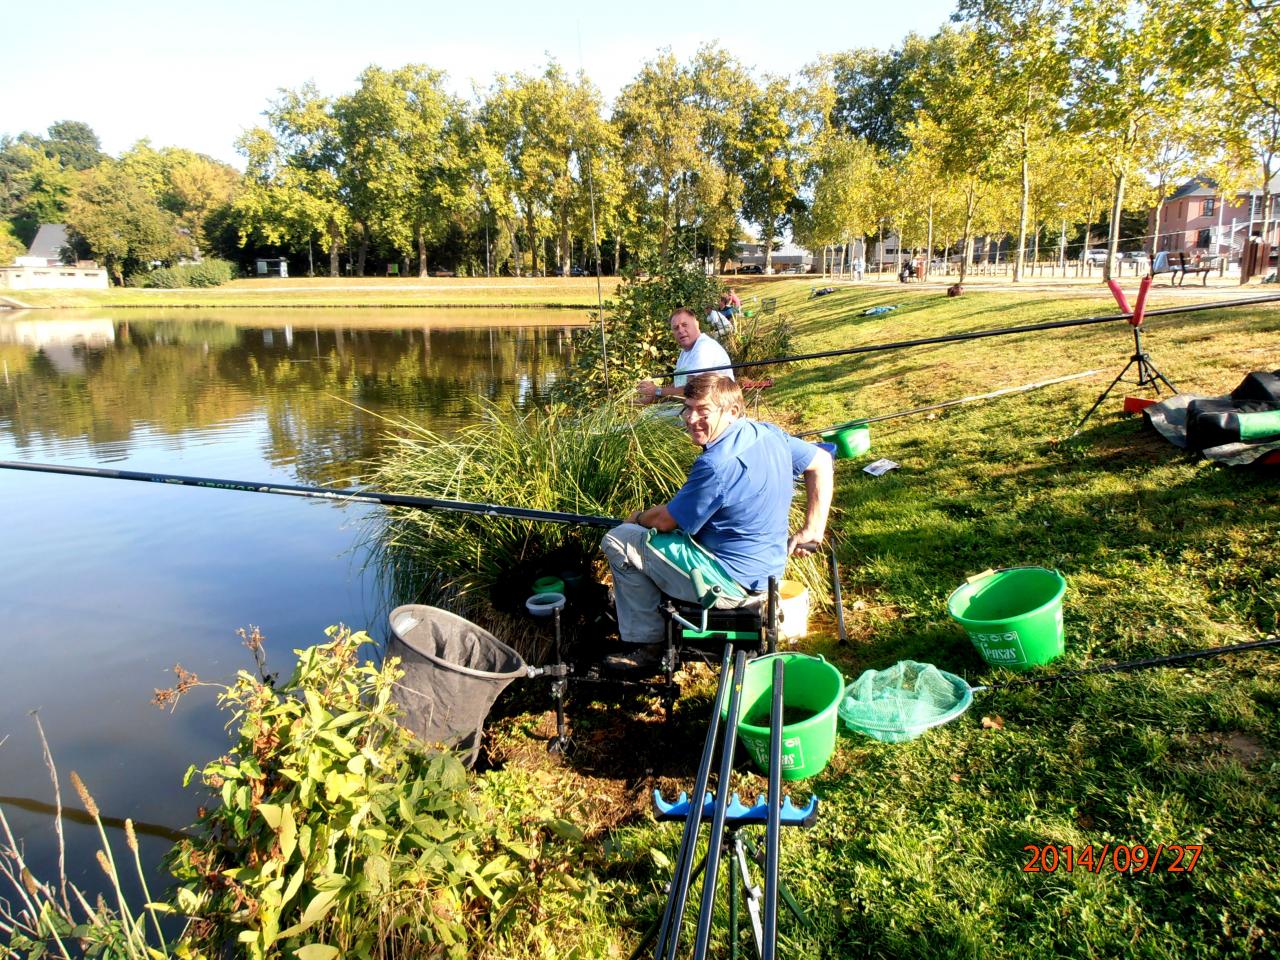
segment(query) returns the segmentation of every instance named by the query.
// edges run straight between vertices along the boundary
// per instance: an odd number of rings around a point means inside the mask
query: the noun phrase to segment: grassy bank
[[[47,290],[13,291],[11,298],[35,308],[123,307],[481,307],[493,309],[505,307],[594,308],[597,302],[595,278],[286,278],[240,279],[215,288],[169,290],[114,288],[102,291]],[[605,277],[602,284],[603,296],[609,298],[617,284],[617,278]]]
[[[1271,840],[1280,820],[1280,657],[1263,651],[1186,668],[1113,675],[980,697],[969,714],[912,742],[894,747],[845,733],[827,771],[792,791],[823,803],[816,828],[784,835],[783,874],[816,925],[807,933],[784,916],[785,956],[1262,956],[1280,949],[1280,881]],[[1181,452],[1120,411],[1121,388],[1074,439],[1072,428],[1133,351],[1130,329],[1119,323],[807,363],[780,377],[762,415],[809,428],[1097,368],[1105,373],[1045,390],[876,425],[870,457],[839,465],[833,522],[853,640],[842,648],[820,627],[803,645],[837,663],[847,679],[910,656],[980,681],[994,676],[945,612],[945,597],[970,574],[987,568],[1033,563],[1065,574],[1067,655],[1050,669],[1067,669],[1257,638],[1275,631],[1280,614],[1276,471],[1213,466]],[[642,703],[631,715],[603,705],[574,704],[578,752],[568,761],[587,793],[608,797],[592,826],[614,888],[623,944],[659,912],[678,830],[652,823],[647,811],[652,788],[689,789],[707,708],[705,681],[665,728]],[[1113,312],[1110,300],[977,292],[952,301],[935,291],[857,288],[810,301],[799,283],[779,298],[796,318],[802,349],[815,350]],[[1227,393],[1247,370],[1280,368],[1280,310],[1252,307],[1153,319],[1145,337],[1154,361],[1184,392]],[[1170,853],[1156,872],[1132,875],[1114,869],[1026,872],[1032,845],[1065,848],[1202,844],[1195,869],[1169,873]],[[548,764],[537,738],[549,724],[537,697],[494,725],[494,763]],[[872,457],[889,457],[902,467],[876,480],[859,470]],[[765,789],[764,779],[740,766],[734,786],[749,796]],[[899,308],[878,318],[861,314],[880,303]]]

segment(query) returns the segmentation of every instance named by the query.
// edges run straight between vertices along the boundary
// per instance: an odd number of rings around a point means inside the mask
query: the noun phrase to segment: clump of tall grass
[[[740,315],[732,332],[720,338],[723,345],[735,363],[749,363],[789,356],[794,352],[794,329],[790,318],[783,314],[763,315],[757,310],[750,316]],[[738,371],[739,379],[763,379],[787,368],[785,362],[744,368]]]
[[[624,519],[631,511],[667,500],[682,485],[695,452],[674,418],[637,416],[622,400],[583,411],[564,408],[521,411],[480,401],[477,422],[447,439],[408,421],[398,422],[398,433],[371,479],[376,487],[398,493]],[[589,572],[597,556],[602,527],[539,522],[439,511],[392,509],[375,518],[375,561],[398,599],[423,598],[471,613],[487,605],[495,591],[510,585],[521,603],[527,594],[518,592],[541,573]]]
[[[697,451],[685,435],[678,418],[638,413],[624,400],[585,412],[563,408],[520,411],[481,401],[478,422],[447,439],[408,421],[399,422],[399,432],[371,479],[378,489],[413,495],[616,518],[670,499],[683,483]],[[493,607],[521,614],[531,581],[544,574],[578,573],[599,581],[606,567],[597,547],[604,530],[597,526],[535,522],[486,515],[394,508],[375,517],[371,540],[376,564],[398,602],[418,601],[445,605],[471,618]],[[818,606],[827,598],[822,557],[793,558],[788,576],[805,583]]]

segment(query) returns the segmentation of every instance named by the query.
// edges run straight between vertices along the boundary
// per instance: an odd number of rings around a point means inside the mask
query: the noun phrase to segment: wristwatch
[[[661,399],[663,396],[663,388],[659,386],[656,389],[655,394],[656,398]]]

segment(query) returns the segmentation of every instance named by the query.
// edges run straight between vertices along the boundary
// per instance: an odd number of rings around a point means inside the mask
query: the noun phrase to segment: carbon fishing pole
[[[1141,660],[1106,664],[1039,677],[1025,678],[971,687],[971,692],[996,691],[1018,686],[1055,683],[1084,676],[1117,672],[1129,672],[1166,666],[1211,657],[1229,655],[1253,650],[1280,646],[1280,634],[1266,639],[1172,654]]]
[[[415,496],[356,489],[333,489],[298,485],[276,484],[97,468],[4,461],[0,461],[0,469],[135,481],[245,492],[283,495],[309,498],[465,513],[483,516],[612,528],[623,521],[616,518]]]
[[[832,426],[798,433],[794,436],[801,437],[817,435],[849,427],[860,426],[947,408],[958,405],[985,400],[1036,389],[1097,375],[1102,372],[1099,368],[1035,383],[1002,389],[984,394],[965,397],[903,411],[852,420]]]
[[[719,867],[721,858],[735,743],[737,734],[736,727],[743,690],[746,665],[746,650],[738,650],[735,657],[732,689],[721,749],[721,758],[717,781],[716,801],[709,833],[704,872],[702,894],[695,937],[693,960],[704,960],[708,949]],[[667,960],[675,960],[679,928],[673,930]]]
[[[1019,326],[870,345],[759,360],[739,362],[689,370],[670,371],[666,376],[690,376],[703,373],[820,359],[963,341],[1111,322],[1131,319],[1131,314],[1118,314]],[[1231,301],[1172,307],[1145,311],[1145,316],[1169,315],[1253,305],[1280,301],[1280,294]]]
[[[675,870],[661,922],[654,957],[674,956],[678,938],[678,933],[686,908],[689,889],[695,872],[693,866],[708,780],[713,762],[721,713],[732,678],[738,675],[730,672],[734,647],[730,644],[723,649],[720,674],[712,712],[697,772],[692,799],[685,822]],[[727,725],[732,729],[735,725],[731,722]]]

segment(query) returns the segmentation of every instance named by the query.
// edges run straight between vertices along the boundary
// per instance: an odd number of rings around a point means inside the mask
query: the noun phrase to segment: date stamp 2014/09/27
[[[1031,858],[1022,866],[1022,873],[1054,873],[1060,869],[1070,872],[1080,870],[1095,873],[1109,871],[1129,875],[1161,871],[1171,873],[1188,873],[1194,870],[1202,852],[1203,845],[1195,844],[1161,844],[1153,847],[1141,844],[1109,844],[1078,847],[1072,845],[1028,844],[1022,848]]]

